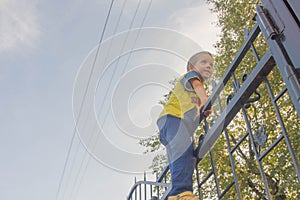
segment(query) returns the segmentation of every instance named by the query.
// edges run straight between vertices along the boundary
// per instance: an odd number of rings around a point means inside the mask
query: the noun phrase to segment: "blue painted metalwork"
[[[198,151],[198,162],[195,168],[196,170],[197,186],[199,198],[202,199],[201,188],[209,179],[213,178],[216,190],[217,199],[222,199],[231,188],[235,185],[235,191],[238,199],[243,199],[237,174],[236,165],[233,155],[238,151],[243,142],[248,141],[251,145],[254,155],[254,160],[258,168],[264,189],[264,199],[272,199],[270,187],[268,183],[269,176],[266,172],[262,164],[263,159],[283,140],[287,148],[297,177],[297,181],[300,182],[299,159],[291,144],[290,138],[277,102],[288,94],[299,117],[300,115],[300,58],[299,54],[300,46],[300,25],[299,21],[300,11],[300,2],[296,0],[262,0],[263,6],[257,5],[255,18],[256,24],[250,33],[245,28],[245,41],[221,79],[218,84],[213,81],[213,92],[203,110],[201,120],[204,121],[204,128],[205,136]],[[247,108],[255,101],[260,101],[260,95],[256,89],[264,82],[282,132],[272,143],[266,146],[268,136],[266,132],[264,124],[260,124],[259,128],[255,130],[251,127],[251,121],[247,112]],[[161,173],[155,182],[147,181],[145,176],[144,181],[135,182],[126,200],[139,199],[149,200],[153,199],[165,200],[171,187],[171,183],[167,183],[166,178],[169,170],[167,166]],[[220,188],[213,154],[211,149],[219,138],[222,133],[224,134],[227,146],[233,180],[229,182],[225,190]],[[247,132],[231,145],[231,139],[228,133],[228,125],[240,110],[245,121]],[[248,51],[252,51],[257,64],[250,73],[245,73],[241,78],[241,86],[235,74],[245,56]],[[285,87],[275,96],[267,77],[276,65],[277,66],[285,83]],[[220,113],[217,119],[209,126],[203,114],[205,110],[215,103],[217,103]],[[262,33],[268,46],[268,49],[263,56],[259,57],[253,43],[260,33]],[[205,155],[209,155],[212,169],[205,177],[200,180],[199,167],[201,160]],[[224,88],[229,82],[230,78],[233,82],[234,91],[227,99],[227,103],[223,109],[220,95]],[[144,192],[140,191],[142,186],[144,186]],[[151,191],[155,188],[156,194]],[[254,93],[257,96],[251,98]]]

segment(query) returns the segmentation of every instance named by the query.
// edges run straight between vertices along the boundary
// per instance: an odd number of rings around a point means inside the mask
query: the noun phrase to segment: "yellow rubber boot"
[[[199,200],[192,192],[188,191],[181,193],[175,196],[170,196],[169,195],[168,200]]]
[[[177,197],[175,196],[170,196],[169,195],[168,200],[177,200]]]

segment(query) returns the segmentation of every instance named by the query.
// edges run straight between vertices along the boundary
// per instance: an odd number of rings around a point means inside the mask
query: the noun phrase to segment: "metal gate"
[[[200,199],[300,199],[300,173],[299,169],[300,147],[300,83],[299,79],[300,73],[300,2],[296,0],[262,0],[262,6],[257,5],[255,19],[256,23],[251,32],[245,31],[245,41],[227,70],[218,84],[213,83],[213,91],[204,109],[214,105],[214,110],[217,114],[210,120],[203,118],[202,123],[205,134],[199,153],[201,160],[197,163],[195,177],[195,190]],[[143,181],[136,182],[130,191],[127,199],[143,199],[147,200],[165,199],[172,185],[166,179],[168,172],[167,166],[154,182],[146,181],[146,175]],[[255,41],[261,39],[265,41],[265,51],[260,55],[256,52]],[[244,66],[251,53],[257,63],[252,67],[247,67],[247,73]],[[256,113],[256,105],[261,105],[261,111]],[[234,136],[231,130],[240,133]],[[281,78],[274,81],[275,76]],[[225,145],[227,149],[219,149]]]

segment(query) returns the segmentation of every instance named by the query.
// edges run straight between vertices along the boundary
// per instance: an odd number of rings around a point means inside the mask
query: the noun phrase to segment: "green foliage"
[[[241,138],[244,134],[251,131],[252,134],[257,134],[262,126],[264,126],[267,137],[265,144],[260,146],[252,143],[249,136],[241,144],[232,154],[232,158],[238,180],[238,185],[243,199],[266,199],[263,182],[256,156],[254,151],[258,151],[258,156],[262,154],[275,142],[282,137],[276,146],[263,158],[261,163],[264,171],[270,193],[273,199],[277,200],[284,199],[300,199],[300,186],[291,157],[291,153],[295,153],[295,157],[299,163],[300,153],[300,120],[287,91],[275,103],[271,100],[267,85],[269,84],[273,92],[271,95],[277,96],[285,88],[285,84],[277,67],[265,78],[269,81],[260,85],[257,89],[261,96],[259,101],[251,104],[247,111],[246,116],[250,123],[251,129],[247,128],[244,114],[240,111],[234,118],[212,148],[211,154],[207,154],[203,160],[199,163],[199,174],[200,180],[204,180],[212,171],[211,158],[213,156],[216,172],[216,177],[222,193],[234,178],[228,149],[232,148]],[[220,79],[232,61],[245,40],[243,27],[250,30],[256,22],[252,20],[255,14],[255,5],[258,1],[226,0],[206,0],[212,7],[212,11],[218,15],[218,20],[217,25],[221,27],[221,32],[220,39],[216,44],[217,54],[215,58],[215,73],[214,77],[216,80]],[[251,73],[257,62],[253,52],[250,49],[234,74],[241,86],[242,83],[241,78],[245,72]],[[208,180],[201,188],[201,195],[203,199],[213,199],[217,198],[215,180],[212,175]],[[141,142],[142,145],[147,147],[150,152],[157,151],[161,146],[158,139],[158,134]],[[267,49],[267,45],[263,36],[260,34],[253,44],[259,56],[263,56]],[[234,94],[235,92],[232,86],[234,81],[230,80],[220,95],[222,108],[226,107],[226,99],[229,94]],[[159,172],[166,164],[166,158],[162,155],[158,155],[153,162],[152,169]],[[224,199],[237,199],[236,189],[234,185],[226,194]],[[214,113],[208,120],[217,118],[220,113],[218,104],[216,101],[214,105]],[[201,123],[195,135],[196,139],[203,131]],[[160,103],[164,105],[170,94],[166,94]],[[225,137],[227,133],[230,143],[228,147]],[[287,141],[291,143],[293,152],[288,148]],[[281,127],[283,121],[285,128]],[[194,192],[199,192],[196,188]],[[251,97],[255,97],[254,93]],[[283,138],[283,133],[286,134]]]

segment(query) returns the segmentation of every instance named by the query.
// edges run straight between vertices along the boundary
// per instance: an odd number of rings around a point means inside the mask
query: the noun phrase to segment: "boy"
[[[199,200],[192,192],[193,190],[193,184],[192,177],[196,159],[194,156],[193,134],[199,124],[200,111],[208,100],[203,84],[204,81],[210,78],[213,72],[213,59],[212,54],[206,51],[201,51],[192,56],[187,63],[187,70],[188,72],[181,76],[176,84],[174,89],[171,94],[170,97],[158,119],[157,123],[160,133],[160,142],[166,147],[172,183],[172,188],[169,194],[168,200]],[[207,116],[212,113],[212,109],[204,111],[204,115]]]

